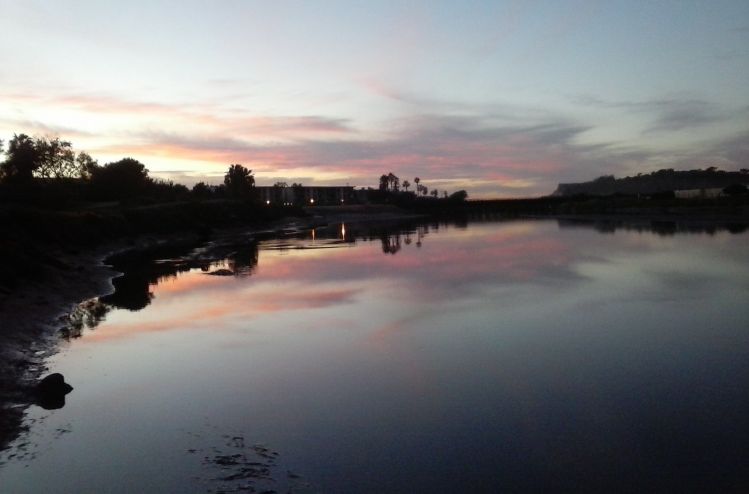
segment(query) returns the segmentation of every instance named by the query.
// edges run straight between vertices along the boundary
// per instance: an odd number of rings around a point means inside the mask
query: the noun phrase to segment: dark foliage
[[[208,185],[201,181],[195,184],[192,189],[192,193],[195,198],[202,199],[207,198],[212,196],[212,192]]]
[[[28,183],[32,181],[34,171],[39,167],[40,161],[40,154],[35,145],[34,140],[25,134],[15,134],[13,138],[9,141],[6,153],[6,159],[2,164],[0,170],[0,177],[4,183]]]
[[[67,141],[62,141],[58,138],[48,139],[41,138],[35,140],[35,146],[39,160],[39,165],[35,174],[42,179],[80,178],[82,174],[78,166],[71,143]]]
[[[255,181],[251,171],[240,164],[231,164],[224,178],[224,183],[227,192],[230,197],[239,198],[248,198],[252,196],[253,189],[255,185]]]
[[[175,201],[187,199],[190,194],[190,190],[184,185],[175,183],[169,180],[154,179],[147,183],[146,190],[146,196],[153,202]]]
[[[43,180],[84,179],[90,178],[92,169],[96,166],[96,162],[87,154],[83,152],[76,155],[70,142],[54,138],[39,137],[32,138],[24,134],[17,134],[9,143],[6,159],[0,166],[0,177],[4,183],[25,184],[31,183],[35,178]]]
[[[460,190],[455,192],[448,197],[449,200],[455,202],[462,202],[466,200],[468,196],[467,192],[464,190]]]
[[[729,196],[736,196],[747,195],[749,189],[748,189],[746,185],[740,184],[733,184],[723,189],[724,193]]]
[[[144,164],[132,158],[124,158],[119,161],[107,164],[102,167],[97,167],[93,169],[91,178],[92,194],[94,198],[102,200],[113,199],[120,199],[137,196],[143,192],[149,182],[148,171]]]

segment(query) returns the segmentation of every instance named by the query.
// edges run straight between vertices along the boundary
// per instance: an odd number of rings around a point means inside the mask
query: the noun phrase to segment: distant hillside
[[[606,195],[621,194],[633,195],[638,194],[650,194],[680,190],[693,189],[724,188],[736,184],[749,184],[749,170],[743,169],[738,172],[723,171],[713,167],[703,170],[675,171],[671,169],[664,169],[648,174],[640,174],[636,176],[617,179],[613,176],[602,176],[590,182],[559,184],[552,196],[569,196],[581,194],[602,196]]]

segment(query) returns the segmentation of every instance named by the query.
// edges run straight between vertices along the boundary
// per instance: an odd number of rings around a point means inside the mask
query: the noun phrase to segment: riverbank
[[[30,400],[25,390],[45,371],[44,362],[53,353],[59,341],[59,329],[63,324],[63,320],[77,302],[111,291],[110,279],[115,273],[102,264],[103,252],[90,252],[68,253],[56,249],[49,253],[54,262],[40,262],[26,282],[0,295],[0,312],[2,316],[2,330],[0,334],[0,450],[17,437],[21,429],[23,411]]]
[[[2,330],[0,334],[0,451],[6,448],[22,431],[23,412],[33,400],[30,390],[38,379],[48,372],[45,363],[49,357],[58,351],[64,330],[69,326],[79,304],[87,300],[107,295],[115,291],[111,280],[120,274],[106,264],[105,260],[115,253],[131,249],[142,249],[158,243],[184,240],[197,241],[197,236],[183,236],[162,238],[146,237],[133,241],[121,240],[82,250],[53,246],[46,249],[44,259],[37,260],[26,279],[10,288],[4,286],[0,298],[0,313],[2,317]]]

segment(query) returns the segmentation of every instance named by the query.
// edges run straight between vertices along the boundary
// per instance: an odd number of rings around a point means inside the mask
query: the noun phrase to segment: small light
[[[310,200],[310,203],[314,203],[314,199],[312,197]]]
[[[270,204],[270,200],[266,200],[266,204],[269,205]]]

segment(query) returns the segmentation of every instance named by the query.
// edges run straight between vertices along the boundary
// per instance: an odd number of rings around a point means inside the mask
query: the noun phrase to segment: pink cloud
[[[42,95],[18,92],[4,94],[10,103],[39,111],[76,110],[85,115],[121,118],[132,131],[113,130],[104,142],[98,141],[86,149],[93,155],[132,156],[147,164],[150,157],[178,162],[200,162],[200,171],[190,174],[211,176],[223,171],[229,163],[241,163],[262,174],[337,177],[331,183],[351,183],[362,186],[376,186],[378,175],[391,171],[404,178],[418,176],[431,188],[449,189],[466,188],[472,197],[506,195],[528,195],[548,193],[575,167],[592,167],[601,162],[601,147],[591,157],[591,151],[574,144],[575,137],[587,129],[578,125],[534,112],[518,116],[519,110],[505,107],[481,109],[454,103],[423,101],[374,85],[370,90],[426,108],[433,107],[439,111],[402,118],[389,123],[389,132],[371,138],[354,128],[349,120],[312,115],[271,116],[254,114],[241,108],[229,108],[214,104],[183,105],[131,100],[103,94],[80,94]],[[170,172],[162,172],[162,178],[182,177],[179,164]],[[453,115],[451,108],[461,110]]]

